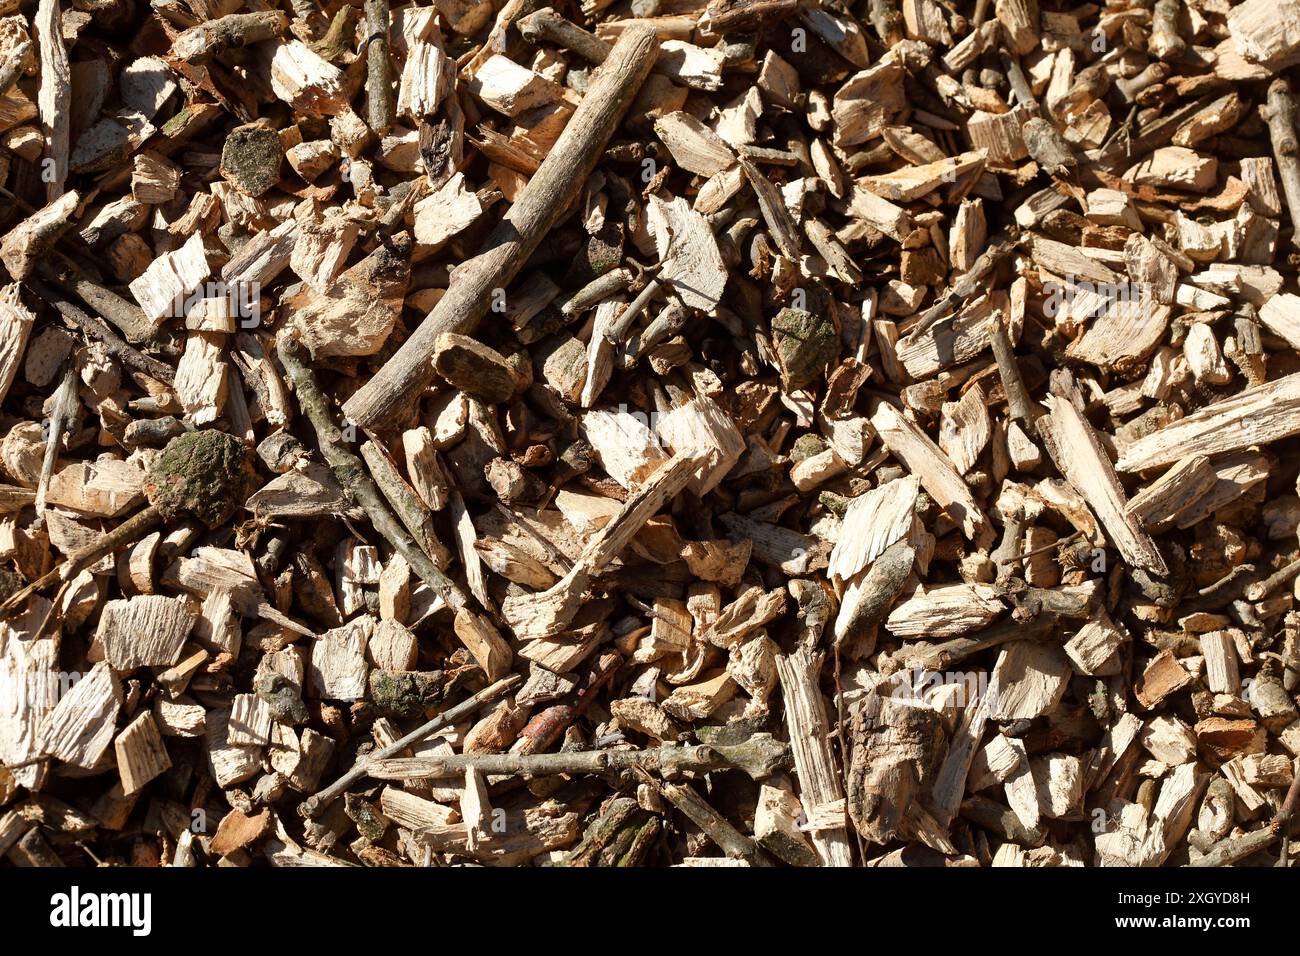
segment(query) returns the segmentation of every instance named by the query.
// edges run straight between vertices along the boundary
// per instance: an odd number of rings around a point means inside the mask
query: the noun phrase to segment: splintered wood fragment
[[[201,234],[194,233],[181,248],[158,257],[149,266],[143,274],[130,283],[130,290],[154,330],[164,319],[181,314],[183,303],[211,274]]]
[[[676,164],[689,172],[708,177],[716,176],[736,164],[737,158],[727,142],[693,116],[684,112],[672,112],[655,119],[654,132],[668,149]]]
[[[1266,445],[1300,432],[1300,373],[1294,373],[1269,383],[1246,389],[1233,396],[1210,404],[1157,430],[1125,447],[1116,466],[1122,471],[1136,472],[1168,465],[1192,455],[1210,456],[1238,451],[1256,445]]]
[[[29,335],[36,318],[23,303],[20,293],[20,286],[16,283],[10,283],[0,290],[0,402],[7,395],[24,357]]]
[[[1050,394],[1047,398],[1049,416],[1041,421],[1050,425],[1057,464],[1071,485],[1086,499],[1114,544],[1127,562],[1161,576],[1168,574],[1168,569],[1155,543],[1127,511],[1128,502],[1113,465],[1090,423],[1083,417],[1068,399]]]
[[[287,300],[293,309],[292,322],[301,340],[315,358],[336,355],[371,355],[380,348],[392,330],[401,311],[410,277],[410,264],[405,252],[407,243],[396,240],[378,248],[344,272],[321,293],[306,289]]]
[[[886,693],[869,693],[855,711],[853,725],[854,743],[847,783],[847,807],[859,835],[870,844],[884,844],[895,838],[914,839],[924,829],[946,849],[951,845],[938,830],[938,825],[921,804],[921,793],[931,785],[941,751],[943,733],[938,712]]]
[[[337,114],[347,107],[344,74],[298,39],[275,45],[270,58],[270,76],[272,93],[295,109],[312,116],[328,116]]]
[[[68,173],[72,104],[72,77],[63,33],[60,0],[39,0],[33,21],[40,56],[40,80],[38,102],[46,140],[45,157],[49,164],[49,176],[45,177],[47,202],[53,202],[63,196]],[[10,269],[15,278],[24,278]]]
[[[1246,2],[1236,5],[1227,13],[1227,25],[1239,54],[1251,62],[1262,64],[1272,70],[1300,47],[1300,6],[1290,0],[1275,3],[1268,0],[1246,0]]]
[[[686,306],[708,312],[716,308],[726,287],[728,273],[712,231],[704,217],[689,208],[685,200],[679,197],[667,203],[653,195],[648,211],[648,223],[653,232],[662,268],[657,278],[671,286]]]
[[[49,204],[20,222],[8,232],[0,243],[0,258],[12,278],[17,281],[25,280],[35,272],[38,263],[49,251],[58,237],[69,226],[69,220],[81,201],[80,195],[74,190],[54,196]]]
[[[988,347],[989,337],[993,324],[1004,321],[1005,296],[999,294],[980,297],[946,318],[937,320],[921,332],[913,332],[898,344],[898,359],[911,377],[923,380],[955,364],[967,362]]]
[[[967,789],[967,778],[978,755],[977,751],[990,715],[987,697],[982,694],[976,701],[967,700],[960,722],[937,773],[931,792],[931,799],[935,818],[943,826],[948,827],[956,816]]]
[[[1170,651],[1165,650],[1152,659],[1147,665],[1134,691],[1137,699],[1147,710],[1153,710],[1171,695],[1181,690],[1193,682],[1194,678],[1178,661]]]
[[[699,464],[694,454],[677,454],[667,460],[629,496],[618,514],[608,522],[588,542],[581,555],[561,580],[544,592],[506,601],[502,608],[502,614],[520,640],[540,640],[554,637],[566,628],[576,615],[591,578],[604,570],[613,559],[618,556],[651,516],[658,512],[665,502],[683,490]]]
[[[823,657],[802,644],[789,654],[776,656],[776,665],[781,684],[788,732],[803,801],[808,806],[813,807],[840,802],[844,797],[836,760],[830,744],[831,734],[818,677]],[[813,843],[824,866],[851,866],[852,858],[846,825],[812,833]]]
[[[752,542],[752,553],[755,559],[779,568],[786,574],[806,574],[824,567],[830,550],[825,542],[812,535],[805,535],[769,522],[760,522],[744,516],[730,513],[718,517],[733,539],[746,540]]]
[[[875,64],[850,77],[834,94],[832,109],[836,146],[847,147],[868,141],[879,134],[906,105],[903,82],[904,71],[901,57],[895,49]]]
[[[457,388],[496,404],[507,401],[515,391],[516,379],[506,359],[494,350],[470,337],[445,332],[435,343],[434,366],[440,375]]]
[[[917,477],[921,485],[960,526],[968,539],[976,539],[987,527],[987,520],[961,476],[942,450],[916,425],[905,418],[889,404],[882,402],[871,420],[885,447]]]
[[[151,712],[146,709],[115,737],[114,744],[116,759],[123,793],[127,795],[138,793],[147,783],[173,766]]]
[[[899,540],[885,550],[868,568],[848,584],[834,623],[834,633],[837,646],[862,638],[863,653],[870,653],[874,648],[875,637],[873,629],[883,619],[910,579],[916,559],[916,551],[906,540]]]
[[[803,812],[799,799],[787,791],[765,784],[761,786],[754,819],[754,837],[760,844],[782,860],[796,866],[817,866],[822,862],[810,843],[808,836],[799,829],[798,821]]]
[[[4,721],[0,721],[0,758],[8,768],[14,785],[33,787],[41,786],[47,775],[47,770],[40,762],[41,752],[40,739],[44,719],[59,701],[61,692],[67,689],[57,670],[58,641],[51,636],[39,637],[33,636],[51,611],[51,603],[38,596],[32,599],[26,613],[12,622],[0,622],[0,680],[13,689]]]
[[[1011,642],[1001,653],[990,680],[991,716],[998,720],[1032,719],[1054,710],[1064,694],[1072,672],[1069,662],[1060,648],[1027,640]]]
[[[1092,363],[1102,367],[1122,369],[1148,357],[1164,336],[1171,310],[1169,306],[1154,303],[1140,295],[1136,298],[1104,304],[1105,311],[1093,322],[1084,335],[1067,347],[1067,355],[1071,358]]]
[[[863,177],[856,181],[860,186],[882,198],[897,202],[912,202],[931,193],[945,184],[950,184],[982,167],[985,158],[983,152],[977,150],[934,162],[905,168],[895,172]]]
[[[421,548],[435,564],[444,567],[449,557],[446,549],[438,539],[433,524],[432,512],[427,504],[412,486],[406,482],[388,453],[372,441],[366,441],[361,446],[360,451],[377,485],[402,522],[411,533]]]
[[[1272,332],[1285,340],[1294,348],[1300,347],[1300,296],[1289,293],[1271,296],[1258,311],[1259,318]]]
[[[862,220],[871,227],[900,242],[904,240],[914,227],[913,219],[905,209],[854,182],[849,197],[849,211],[854,217]]]
[[[903,638],[930,635],[942,638],[956,636],[987,625],[1007,608],[997,596],[997,589],[991,585],[959,583],[928,588],[922,587],[895,607],[886,620],[886,626],[892,634]]]
[[[610,411],[594,409],[584,414],[581,424],[582,433],[593,448],[601,465],[613,479],[625,488],[631,488],[639,484],[670,457],[655,432],[651,431],[642,416],[637,416],[625,410]]]
[[[39,733],[41,752],[70,764],[87,769],[96,765],[115,735],[115,722],[121,703],[121,689],[107,662],[100,662],[72,686],[45,717]]]
[[[746,446],[743,436],[733,421],[719,405],[706,395],[699,395],[688,402],[674,408],[660,418],[657,424],[656,433],[666,447],[675,453],[693,455],[702,463],[687,487],[691,494],[701,498],[718,486],[744,453]]]
[[[843,517],[840,535],[831,553],[827,573],[846,581],[853,578],[870,565],[892,545],[910,532],[914,522],[914,511],[920,484],[915,474],[889,482],[853,499]]]
[[[468,88],[489,107],[513,118],[532,109],[558,102],[562,95],[559,85],[499,54],[490,57],[479,66]]]
[[[952,462],[957,471],[964,475],[973,467],[991,437],[991,425],[983,390],[978,385],[967,390],[958,402],[943,404],[940,428],[940,447]]]
[[[1127,511],[1139,520],[1148,531],[1158,531],[1176,522],[1178,518],[1214,487],[1218,477],[1208,458],[1199,454],[1183,459],[1133,497],[1128,503]]]
[[[648,29],[633,28],[623,32],[556,143],[493,234],[485,241],[482,253],[458,270],[445,295],[398,351],[372,379],[349,399],[343,408],[347,419],[367,428],[392,414],[429,380],[429,361],[435,340],[442,332],[470,333],[490,307],[493,288],[505,288],[575,197],[652,65],[657,52],[656,35]]]
[[[111,601],[104,606],[95,638],[102,644],[106,658],[116,671],[125,672],[141,667],[166,667],[176,663],[199,615],[198,606],[190,598],[156,595],[139,595],[128,599]]]
[[[791,260],[798,260],[801,243],[797,227],[780,191],[771,182],[758,167],[743,157],[738,161],[757,199],[761,213],[781,253]]]

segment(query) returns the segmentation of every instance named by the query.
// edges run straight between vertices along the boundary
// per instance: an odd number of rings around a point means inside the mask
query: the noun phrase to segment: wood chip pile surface
[[[9,865],[1261,866],[1290,863],[1300,741],[1300,456],[1300,162],[1293,83],[1300,60],[1300,0],[1109,0],[593,0],[551,7],[538,0],[0,0],[0,857]]]

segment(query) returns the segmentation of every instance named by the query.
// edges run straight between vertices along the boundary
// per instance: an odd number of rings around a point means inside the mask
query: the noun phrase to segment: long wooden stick
[[[62,15],[59,0],[40,0],[34,16],[33,25],[39,48],[41,72],[38,99],[41,120],[46,136],[45,157],[50,175],[46,176],[46,199],[49,204],[64,195],[69,168],[71,97],[72,93],[70,66],[62,30]]]
[[[594,750],[552,753],[458,754],[431,756],[376,758],[368,763],[368,774],[377,779],[447,779],[461,777],[470,767],[490,776],[522,775],[531,777],[561,774],[604,774],[639,768],[664,774],[703,773],[725,769],[739,769],[758,781],[790,763],[790,747],[766,733],[759,733],[737,744],[690,745],[671,745],[639,750]]]
[[[174,384],[175,375],[174,369],[165,363],[136,349],[116,334],[103,319],[81,309],[56,290],[33,278],[29,278],[24,284],[41,298],[56,309],[64,318],[101,343],[109,353],[126,365],[169,385]]]
[[[463,590],[437,567],[391,511],[361,459],[345,447],[339,438],[340,433],[324,395],[304,359],[302,346],[290,334],[282,333],[277,340],[277,354],[297,395],[300,406],[315,432],[322,455],[341,485],[365,511],[375,529],[397,549],[420,578],[433,587],[454,611],[468,606],[469,599]]]
[[[390,13],[388,0],[366,0],[365,8],[367,39],[367,94],[369,126],[380,133],[388,128],[394,123],[395,110],[392,86],[392,69],[389,48]]]
[[[658,38],[650,27],[635,27],[622,33],[554,147],[497,228],[489,236],[480,253],[457,270],[445,295],[406,342],[366,385],[353,394],[343,407],[348,420],[368,429],[391,419],[432,380],[431,359],[436,341],[443,332],[470,333],[487,312],[494,289],[506,287],[540,243],[570,207],[649,72],[658,52]]]
[[[642,770],[637,770],[638,776],[652,789],[669,802],[709,837],[730,858],[743,860],[756,867],[767,867],[773,865],[756,842],[736,829],[693,789],[685,784],[659,783]]]
[[[1187,864],[1189,868],[1208,868],[1230,866],[1261,850],[1266,849],[1279,839],[1280,833],[1267,826],[1238,837],[1227,838],[1214,845],[1209,852],[1194,862]]]
[[[1292,243],[1300,247],[1300,145],[1297,141],[1296,128],[1296,104],[1289,84],[1285,77],[1280,76],[1273,80],[1268,89],[1264,117],[1267,122],[1287,205],[1292,221]]]
[[[535,44],[547,42],[575,53],[592,63],[601,64],[609,57],[610,45],[563,17],[550,7],[544,7],[520,19],[517,25],[520,34],[529,42]]]
[[[121,548],[138,540],[165,520],[163,510],[154,505],[149,505],[90,544],[72,553],[65,562],[13,594],[0,605],[0,618],[10,617],[22,607],[30,596],[56,583],[65,582],[106,555],[115,553]]]
[[[434,563],[419,543],[393,513],[377,484],[368,472],[361,458],[344,446],[327,401],[304,359],[304,349],[290,334],[282,333],[277,341],[277,354],[289,377],[305,414],[315,431],[321,452],[341,486],[365,511],[376,531],[389,541],[421,579],[434,588],[455,613],[454,631],[491,679],[505,673],[512,659],[512,650],[485,615],[472,609],[467,594]]]

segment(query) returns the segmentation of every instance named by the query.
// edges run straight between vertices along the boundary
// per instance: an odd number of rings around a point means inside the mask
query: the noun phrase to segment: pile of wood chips
[[[977,0],[596,0],[551,8],[536,0],[326,0],[0,0],[0,470],[0,856],[13,864],[280,865],[1225,866],[1288,863],[1299,751],[1300,297],[1294,290],[1300,173],[1291,67],[1300,63],[1300,0]]]

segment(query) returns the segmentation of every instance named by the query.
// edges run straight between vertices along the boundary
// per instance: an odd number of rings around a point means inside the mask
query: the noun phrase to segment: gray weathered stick
[[[1287,206],[1292,222],[1292,243],[1300,247],[1300,145],[1297,141],[1296,128],[1296,104],[1289,83],[1285,77],[1279,76],[1273,80],[1268,89],[1266,105],[1263,113],[1267,123]]]
[[[545,7],[520,19],[517,25],[520,33],[525,39],[534,44],[545,42],[572,51],[592,63],[601,64],[609,57],[610,45],[563,17],[550,7]]]
[[[460,266],[444,296],[394,356],[343,407],[348,419],[367,429],[391,420],[432,378],[431,360],[436,340],[444,332],[471,333],[489,307],[493,290],[505,287],[572,204],[649,71],[658,52],[658,39],[652,28],[634,27],[623,32],[552,150],[497,228],[491,233],[478,256]]]
[[[369,125],[377,132],[382,132],[393,124],[395,116],[395,106],[392,85],[392,71],[388,35],[390,23],[389,0],[366,0],[365,7],[367,41],[367,96]]]
[[[1214,845],[1208,853],[1186,866],[1197,868],[1230,866],[1270,846],[1279,839],[1280,833],[1275,831],[1268,825],[1240,837],[1225,839]]]
[[[560,774],[602,774],[636,768],[660,772],[707,772],[733,768],[743,770],[756,780],[764,777],[789,761],[789,748],[767,734],[758,734],[737,745],[714,745],[666,746],[643,750],[603,750],[551,753],[465,754],[429,757],[373,759],[369,768],[370,775],[378,779],[441,779],[461,777],[470,767],[490,776],[540,776]]]
[[[65,431],[76,409],[78,376],[75,360],[70,359],[65,370],[59,388],[56,392],[46,432],[46,447],[36,491],[35,504],[36,517],[34,523],[37,528],[42,527],[44,523],[45,502],[49,483],[57,463]]]

